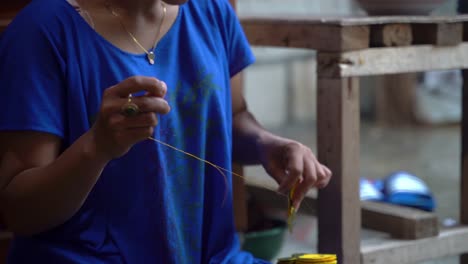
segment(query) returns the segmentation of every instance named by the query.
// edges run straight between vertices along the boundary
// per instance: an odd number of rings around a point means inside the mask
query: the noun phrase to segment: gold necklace
[[[112,15],[116,17],[124,30],[125,30],[132,39],[147,55],[148,62],[152,65],[155,63],[156,55],[155,57],[155,52],[161,32],[162,26],[164,22],[167,10],[166,11],[166,7],[162,1],[161,5],[163,9],[163,14],[160,23],[157,35],[156,36],[154,44],[151,50],[148,51],[137,39],[127,28],[123,22],[119,14],[115,12],[115,11],[109,3],[107,3],[107,5]]]

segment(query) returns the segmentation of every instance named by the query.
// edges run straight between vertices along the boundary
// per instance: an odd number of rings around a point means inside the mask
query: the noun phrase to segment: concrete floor
[[[437,207],[436,211],[442,224],[445,220],[458,221],[459,217],[458,206],[459,208],[460,130],[459,126],[441,127],[429,127],[385,128],[366,123],[362,123],[361,128],[361,175],[366,178],[375,179],[382,178],[397,170],[406,170],[416,175],[425,181],[433,192],[437,202]],[[288,234],[286,242],[278,257],[286,257],[299,252],[314,252],[317,244],[317,232],[315,219],[308,216],[299,215],[297,221],[294,234]],[[278,134],[299,140],[309,146],[315,151],[316,147],[315,140],[316,130],[313,125],[295,125],[272,130]],[[363,242],[367,240],[371,243],[387,235],[379,233],[363,230],[362,234]],[[458,258],[453,257],[427,262],[423,264],[453,264],[458,263]],[[245,175],[256,175],[265,174],[260,167],[248,167]]]

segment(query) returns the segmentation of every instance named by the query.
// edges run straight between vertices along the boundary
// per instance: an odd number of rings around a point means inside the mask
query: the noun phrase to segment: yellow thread
[[[296,209],[293,205],[293,201],[294,195],[298,182],[297,180],[294,185],[290,191],[288,197],[288,216],[287,223],[289,231],[292,233],[293,227],[294,222],[296,213]]]
[[[213,167],[219,171],[223,176],[225,181],[225,185],[227,189],[228,182],[227,184],[227,176],[222,172],[224,171],[233,175],[239,177],[243,179],[246,179],[247,177],[236,173],[219,166],[211,162],[185,151],[178,148],[169,144],[159,140],[152,137],[149,137],[148,139],[163,145],[174,150],[184,154],[202,162],[203,162]],[[290,194],[288,195],[283,194],[272,189],[271,188],[263,187],[264,188],[273,192],[281,196],[282,196],[290,198],[291,193],[293,196],[297,183],[297,181],[295,185],[292,189]],[[223,205],[227,197],[227,192],[226,190],[224,199],[223,201]],[[308,207],[308,204],[303,201],[303,204]],[[289,210],[292,208],[288,208]]]
[[[152,137],[149,137],[149,139],[168,147],[172,149],[182,153],[200,161],[204,162],[208,164],[216,169],[223,175],[225,183],[225,188],[227,189],[228,183],[227,182],[227,176],[223,173],[221,169],[222,169],[228,172],[230,172],[214,164],[195,155],[182,150],[175,147],[171,145],[156,139]],[[227,190],[226,190],[223,200],[223,206],[227,198]]]

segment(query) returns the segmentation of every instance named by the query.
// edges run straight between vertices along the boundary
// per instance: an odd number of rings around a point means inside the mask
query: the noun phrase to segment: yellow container
[[[337,264],[337,257],[336,255],[328,254],[294,254],[291,258],[287,258],[279,259],[277,264],[310,264],[308,263],[317,264]]]

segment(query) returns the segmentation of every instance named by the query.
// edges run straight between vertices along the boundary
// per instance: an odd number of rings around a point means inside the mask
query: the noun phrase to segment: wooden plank
[[[463,78],[462,103],[462,111],[461,134],[461,166],[460,189],[460,220],[462,225],[468,225],[468,70],[463,70]],[[468,254],[466,254],[461,256],[461,263],[468,263]],[[464,253],[468,253],[468,250],[463,252]]]
[[[453,69],[468,68],[468,43],[463,43],[459,45],[447,47],[437,47],[430,45],[403,47],[378,48],[340,53],[318,53],[318,75],[323,78],[360,76],[420,72],[434,70],[446,70]]]
[[[401,239],[418,239],[435,236],[439,234],[438,220],[435,214],[416,209],[388,204],[367,201],[363,201],[360,205],[362,220],[361,227],[387,233],[394,238]],[[247,192],[264,207],[274,211],[279,210],[286,211],[287,207],[287,198],[268,189],[275,189],[275,187],[264,188],[269,185],[247,182]],[[317,216],[317,201],[316,196],[310,193],[305,199],[298,213]]]
[[[362,219],[362,225],[370,229],[385,232],[392,234],[392,237],[400,239],[418,239],[437,236],[439,233],[438,219],[435,214],[420,210],[383,203],[371,202],[363,202]]]
[[[256,16],[249,15],[247,10],[241,17],[241,21],[248,21],[252,23],[264,22],[268,23],[274,21],[281,23],[292,24],[324,25],[351,26],[366,26],[373,25],[396,24],[427,24],[450,23],[468,22],[468,15],[433,16],[355,16],[357,15],[349,16],[326,16],[322,15],[314,16],[302,16],[295,14],[286,14],[288,13],[271,15],[254,15]]]
[[[343,79],[319,79],[318,83],[317,108],[317,126],[318,134],[317,138],[318,158],[333,171],[333,177],[328,187],[319,191],[318,200],[318,249],[320,253],[332,253],[338,255],[339,263],[350,264],[359,263],[361,219],[359,189],[359,159],[360,153],[359,148],[360,144],[359,79],[356,78],[347,78]]]
[[[332,25],[315,25],[307,23],[296,23],[287,21],[265,20],[243,20],[242,25],[250,44],[258,46],[269,46],[297,48],[316,49],[326,51],[344,51],[364,49],[369,47],[369,38],[370,34],[369,28],[364,26],[348,27],[344,27]]]
[[[247,202],[247,192],[245,183],[245,179],[235,176],[234,175],[232,179],[233,185],[233,206],[236,230],[239,232],[243,232],[248,229]],[[243,167],[237,164],[233,164],[233,172],[243,176]]]
[[[387,24],[383,25],[377,25],[371,27],[371,33],[370,39],[372,47],[382,47],[403,46],[407,46],[412,44],[413,40],[413,34],[411,25],[407,24]]]
[[[393,240],[387,241],[384,243],[363,246],[361,249],[361,264],[411,264],[434,259],[450,256],[455,256],[468,251],[468,227],[461,227],[442,231],[439,236],[435,237],[409,241]]]
[[[463,23],[441,23],[439,24],[422,24],[418,25],[416,24],[412,26],[413,28],[414,44],[427,44],[441,46],[445,46],[456,45],[463,42]]]

